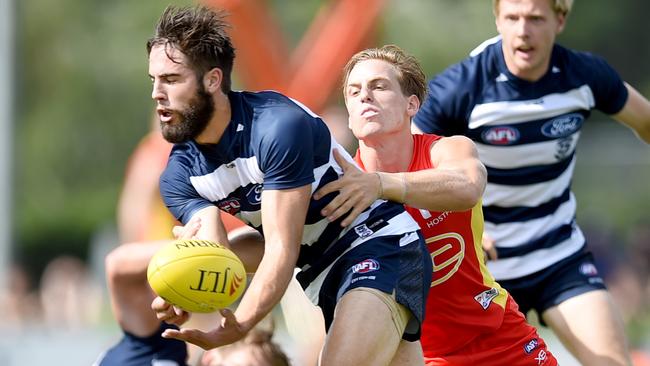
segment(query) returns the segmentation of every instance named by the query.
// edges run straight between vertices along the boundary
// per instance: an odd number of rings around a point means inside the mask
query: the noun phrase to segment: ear
[[[556,34],[560,34],[564,30],[566,23],[566,14],[557,14],[557,20],[558,22],[556,30]]]
[[[419,99],[416,95],[412,95],[407,98],[408,105],[407,103],[407,113],[411,118],[415,116],[420,107],[420,103]]]
[[[223,73],[221,69],[215,67],[205,73],[202,80],[204,88],[208,93],[213,94],[221,90],[221,84],[223,80]]]

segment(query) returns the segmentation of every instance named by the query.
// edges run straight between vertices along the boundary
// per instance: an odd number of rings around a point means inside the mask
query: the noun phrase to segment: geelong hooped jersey
[[[200,209],[213,205],[239,218],[263,234],[261,214],[261,196],[264,189],[280,190],[294,188],[311,184],[311,193],[342,175],[342,170],[333,157],[332,150],[336,149],[349,160],[354,161],[332,137],[326,125],[319,117],[297,102],[276,92],[267,91],[258,93],[244,92],[230,92],[228,96],[231,104],[231,120],[218,144],[198,144],[193,141],[174,145],[166,169],[161,176],[160,184],[162,197],[172,214],[184,224]],[[344,230],[338,221],[330,223],[319,212],[336,194],[331,194],[318,200],[311,199],[306,218],[297,266],[302,269],[303,287],[326,274],[331,263],[348,250],[376,236],[405,234],[418,230],[417,225],[400,205],[385,201],[377,201]],[[337,256],[323,255],[347,230],[355,230],[360,236],[346,248],[336,248]],[[384,223],[371,230],[362,224],[369,218]]]
[[[428,295],[421,340],[425,357],[433,357],[453,353],[483,333],[495,331],[501,326],[508,294],[494,279],[485,266],[481,242],[483,226],[483,219],[480,202],[470,210],[459,212],[437,212],[405,206],[410,215],[417,221],[424,236],[433,264],[432,282]],[[414,153],[407,172],[436,168],[431,163],[430,152],[432,144],[441,137],[434,135],[414,135]],[[358,152],[355,159],[359,165],[363,166]]]
[[[554,46],[548,72],[537,82],[529,82],[518,78],[508,71],[503,57],[501,41],[498,37],[488,41],[472,52],[472,56],[446,70],[430,81],[427,99],[414,119],[416,126],[425,132],[444,135],[463,134],[475,141],[480,158],[488,170],[488,182],[483,199],[486,232],[495,240],[499,259],[488,264],[491,273],[498,279],[514,279],[539,271],[584,248],[585,238],[575,222],[576,201],[570,187],[576,160],[575,148],[584,122],[594,107],[610,115],[619,112],[627,101],[627,89],[617,73],[602,59],[591,54],[573,51],[558,45]]]

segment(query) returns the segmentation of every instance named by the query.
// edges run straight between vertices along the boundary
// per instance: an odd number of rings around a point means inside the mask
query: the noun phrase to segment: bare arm
[[[427,209],[434,211],[460,211],[472,208],[479,200],[485,188],[487,174],[484,166],[479,160],[473,142],[466,137],[456,136],[441,139],[431,148],[431,160],[436,168],[406,173],[392,173],[378,172],[364,173],[335,153],[335,158],[344,171],[344,176],[320,189],[315,195],[316,199],[335,191],[341,192],[321,212],[332,222],[350,211],[349,215],[342,221],[343,226],[349,225],[359,214],[379,198],[407,204],[413,207]]]
[[[219,209],[214,206],[209,206],[202,209],[195,213],[190,221],[198,220],[200,222],[200,226],[195,236],[200,239],[213,241],[221,244],[230,247],[227,233],[220,216]]]
[[[479,160],[474,143],[468,138],[461,136],[444,137],[433,145],[430,152],[432,162],[435,168],[405,174],[406,188],[405,203],[413,207],[437,211],[462,211],[472,208],[480,199],[485,188],[487,174],[485,168]],[[394,182],[398,180],[391,174],[387,176]],[[390,185],[388,189],[384,186],[384,191],[390,190]]]
[[[279,302],[291,280],[300,249],[300,243],[311,191],[311,185],[306,185],[302,187],[285,190],[270,190],[262,192],[262,223],[265,234],[265,251],[256,273],[234,314],[226,308],[220,311],[224,318],[221,324],[209,332],[205,332],[195,329],[167,330],[163,333],[163,337],[183,340],[197,345],[205,349],[213,348],[232,343],[244,337],[246,333],[256,325]],[[206,218],[201,218],[202,225],[207,223]]]
[[[311,184],[302,187],[286,190],[264,190],[262,196],[262,224],[264,228],[265,240],[265,253],[254,277],[236,312],[237,319],[246,329],[250,329],[266,315],[280,300],[288,286],[293,275],[299,252],[303,229],[311,192]]]
[[[650,102],[631,86],[626,83],[626,86],[628,90],[628,99],[622,110],[618,113],[612,116],[613,118],[632,129],[637,135],[641,139],[647,143],[650,143]]]

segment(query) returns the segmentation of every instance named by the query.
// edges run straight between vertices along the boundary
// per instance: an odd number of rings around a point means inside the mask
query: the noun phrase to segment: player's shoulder
[[[300,102],[275,91],[262,91],[258,92],[241,92],[242,103],[246,106],[252,127],[252,133],[251,138],[253,142],[263,140],[267,137],[271,137],[281,135],[285,135],[295,130],[299,130],[303,131],[321,119],[318,116]]]
[[[306,107],[299,102],[279,92],[271,90],[266,90],[262,91],[252,92],[249,91],[235,92],[241,101],[245,106],[253,111],[255,115],[266,112],[279,113],[305,113],[315,115]]]
[[[573,73],[582,73],[586,75],[591,75],[596,76],[593,72],[605,68],[610,68],[608,62],[601,56],[592,52],[573,49],[555,43],[553,51],[554,64],[558,64]]]
[[[171,150],[166,167],[162,175],[169,178],[169,177],[181,175],[187,175],[193,168],[195,162],[201,158],[199,158],[200,152],[193,140],[188,142],[174,144]]]

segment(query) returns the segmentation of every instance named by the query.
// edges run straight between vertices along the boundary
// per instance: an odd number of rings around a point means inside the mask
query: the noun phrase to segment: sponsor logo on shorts
[[[491,144],[496,145],[508,145],[513,143],[519,140],[520,134],[518,130],[514,128],[506,126],[500,126],[491,128],[483,132],[481,136],[484,141]]]
[[[536,360],[538,365],[542,365],[545,364],[548,359],[548,356],[545,350],[543,349],[541,349],[537,355],[538,356],[534,359]]]
[[[361,238],[364,239],[374,234],[374,231],[369,228],[366,224],[362,224],[355,227],[354,228],[355,233]]]
[[[593,263],[585,262],[580,265],[579,269],[580,273],[581,273],[586,276],[595,276],[599,275],[597,269]]]
[[[380,269],[380,265],[379,264],[376,260],[372,259],[367,259],[360,262],[358,263],[353,266],[352,267],[352,272],[355,273],[362,273],[360,274],[372,272]]]
[[[485,311],[490,305],[493,299],[497,297],[499,293],[498,289],[496,288],[492,288],[482,292],[474,297],[474,298],[481,306]]]
[[[577,113],[572,113],[570,114],[561,116],[547,122],[541,127],[541,131],[543,135],[547,137],[556,138],[565,137],[570,135],[577,131],[581,128],[584,118],[581,114]]]
[[[530,354],[538,347],[539,343],[537,339],[535,338],[533,339],[532,339],[523,346],[524,350],[526,354]]]

